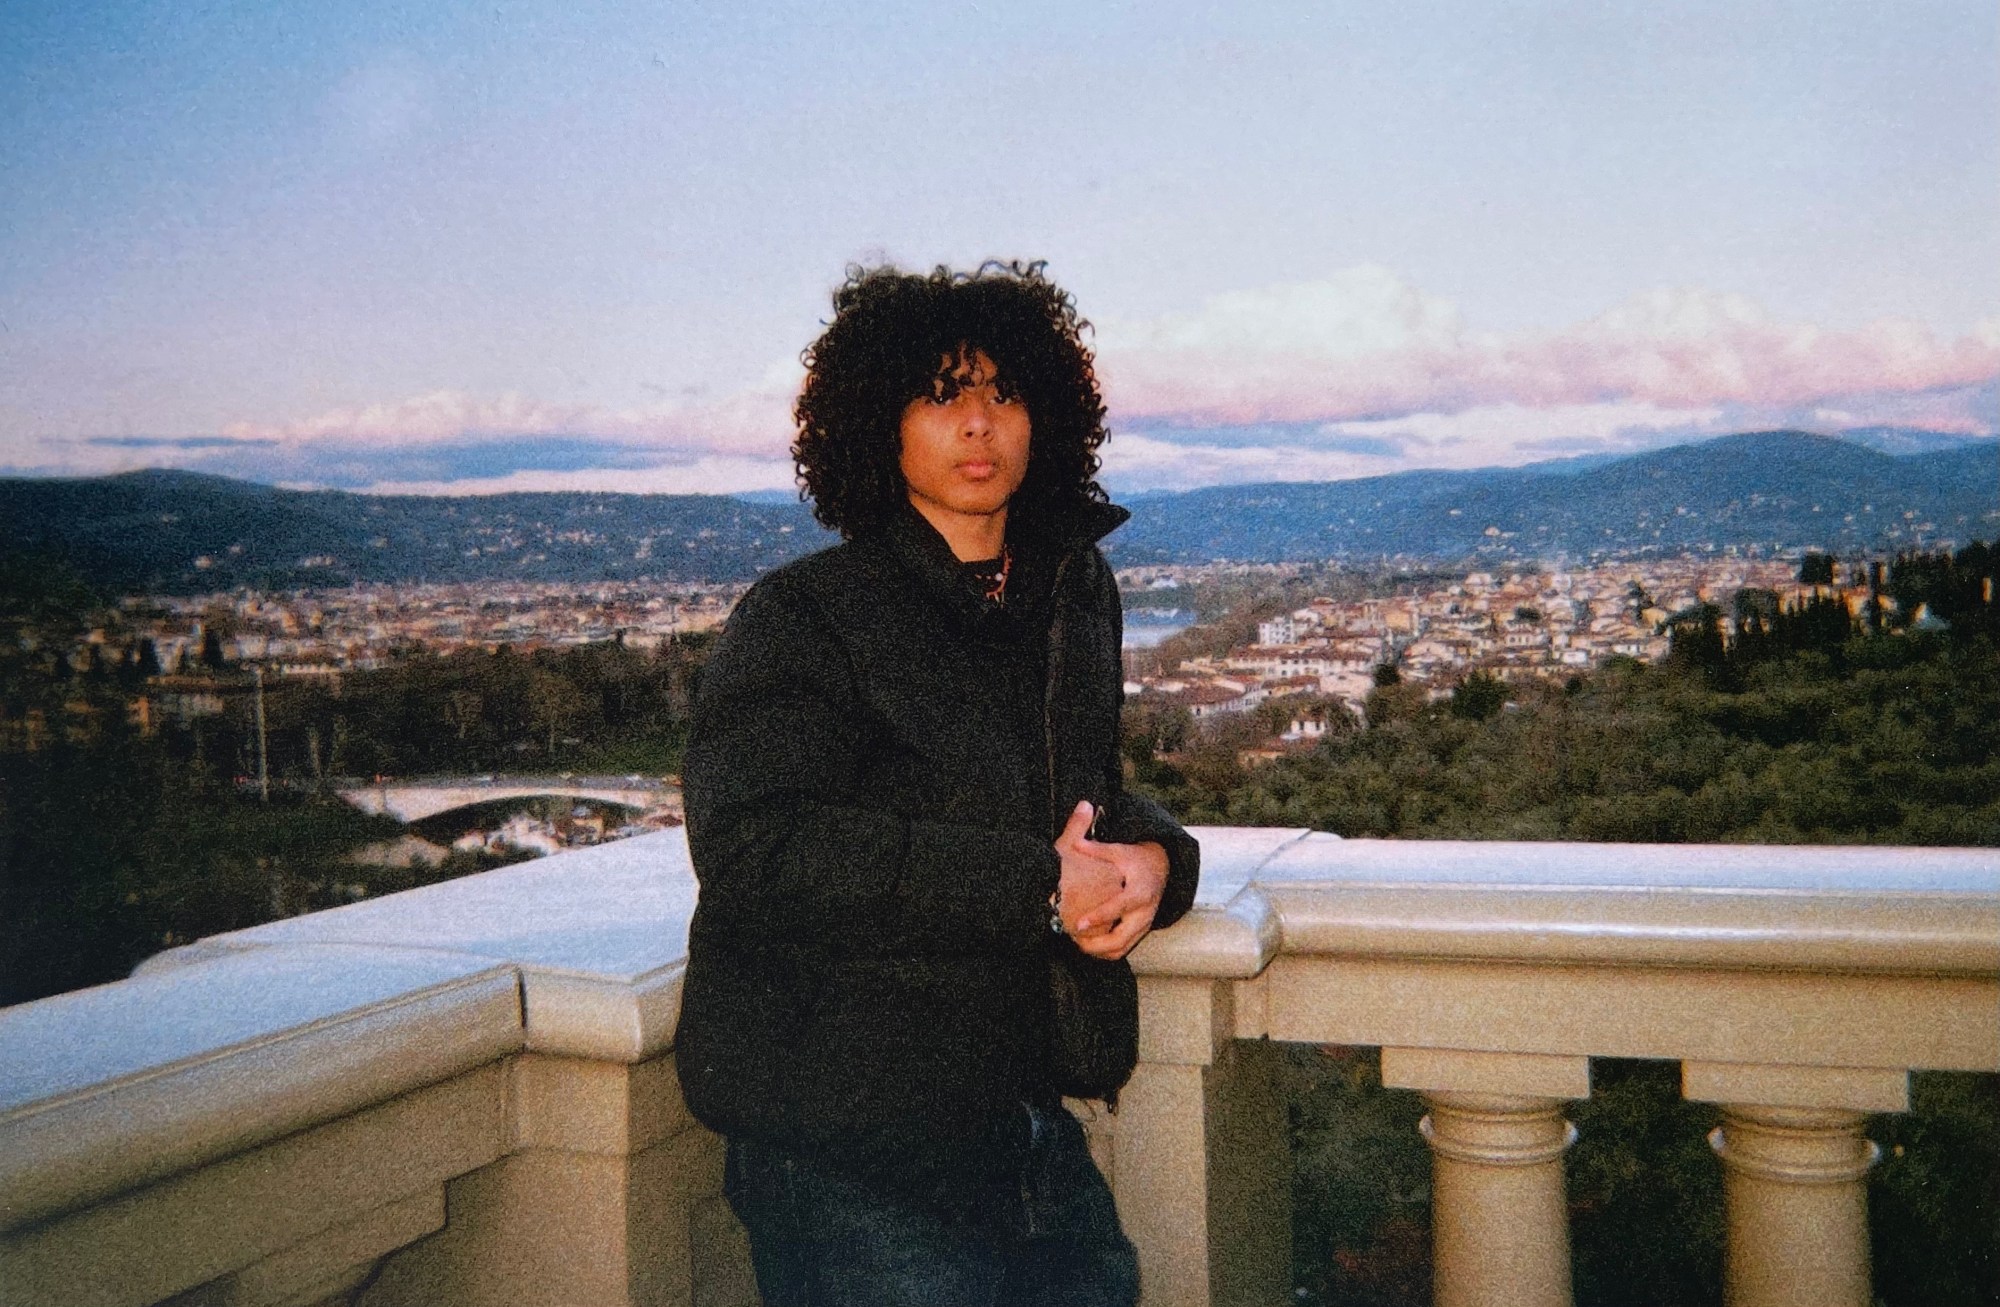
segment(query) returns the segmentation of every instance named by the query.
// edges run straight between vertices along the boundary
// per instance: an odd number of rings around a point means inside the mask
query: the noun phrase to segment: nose
[[[969,388],[961,393],[961,401],[964,411],[961,418],[961,430],[963,435],[973,438],[982,438],[991,434],[993,416],[989,396],[980,388]]]

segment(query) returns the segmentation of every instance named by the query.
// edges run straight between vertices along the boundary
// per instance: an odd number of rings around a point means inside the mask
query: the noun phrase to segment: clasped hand
[[[1151,928],[1166,884],[1169,863],[1163,846],[1156,842],[1132,844],[1101,842],[1088,837],[1096,813],[1088,800],[1079,802],[1054,845],[1061,858],[1059,900],[1064,928],[1084,954],[1105,959],[1123,958]]]

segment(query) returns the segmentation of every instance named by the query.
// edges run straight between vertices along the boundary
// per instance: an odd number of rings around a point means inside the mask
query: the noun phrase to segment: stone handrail
[[[681,834],[666,831],[204,940],[150,959],[129,980],[0,1011],[0,1304],[81,1307],[173,1301],[179,1307],[276,1304],[689,1303],[718,1307],[755,1302],[740,1235],[720,1201],[720,1146],[684,1112],[669,1055],[694,886]]]
[[[1588,1095],[1591,1055],[1678,1059],[1688,1097],[1721,1103],[1731,1303],[1866,1303],[1863,1114],[1904,1109],[1910,1069],[2000,1070],[2000,856],[1988,851],[1341,841],[1300,831],[1207,828],[1203,893],[1187,922],[1141,945],[1142,1062],[1115,1115],[1083,1113],[1143,1262],[1147,1305],[1289,1301],[1291,1184],[1282,1104],[1241,1041],[1263,1038],[1382,1046],[1384,1080],[1428,1099],[1440,1304],[1568,1302],[1562,1102]],[[160,955],[124,982],[0,1011],[0,1301],[9,1304],[394,1304],[753,1303],[742,1237],[720,1199],[720,1148],[681,1107],[670,1050],[693,886],[680,833],[667,831],[232,934]]]
[[[1205,875],[1196,915],[1134,955],[1142,973],[1142,1063],[1102,1149],[1150,1271],[1148,1304],[1276,1303],[1289,1285],[1290,1248],[1274,1227],[1289,1194],[1281,1107],[1238,1041],[1257,1038],[1381,1047],[1384,1084],[1422,1092],[1430,1109],[1422,1128],[1433,1154],[1434,1289],[1440,1307],[1556,1307],[1571,1300],[1562,1154],[1573,1137],[1561,1104],[1588,1096],[1592,1055],[1679,1060],[1686,1097],[1721,1104],[1723,1124],[1711,1140],[1723,1163],[1728,1229],[1725,1281],[1731,1307],[1867,1307],[1870,1296],[1865,1216],[1865,1113],[1906,1110],[1911,1069],[2000,1070],[2000,855],[1989,850],[1353,841],[1299,831],[1203,830]],[[1158,1162],[1177,1153],[1207,1158],[1206,1176]]]

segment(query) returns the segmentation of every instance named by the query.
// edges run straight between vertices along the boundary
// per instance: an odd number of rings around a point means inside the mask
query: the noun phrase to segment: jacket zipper
[[[1051,618],[1047,669],[1044,697],[1044,737],[1048,784],[1048,803],[1052,839],[1059,835],[1062,823],[1059,819],[1053,712],[1062,630],[1062,583],[1074,555],[1072,551],[1059,561],[1051,589]],[[1119,1094],[1115,1089],[1105,1099],[1108,1113],[1117,1115]],[[1093,813],[1090,834],[1095,839],[1099,819],[1102,815],[1100,806],[1093,799]],[[1023,1198],[1025,1204],[1029,1198],[1025,1176],[1023,1180]]]
[[[1049,631],[1048,665],[1045,676],[1044,699],[1044,737],[1050,833],[1051,839],[1057,838],[1066,821],[1058,811],[1059,803],[1053,716],[1054,700],[1060,659],[1063,618],[1061,606],[1063,581],[1074,555],[1071,551],[1059,561],[1051,589],[1051,621]]]

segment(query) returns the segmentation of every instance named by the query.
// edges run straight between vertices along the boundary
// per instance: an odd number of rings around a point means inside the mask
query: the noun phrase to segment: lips
[[[990,461],[967,461],[955,465],[958,473],[968,479],[977,481],[990,479],[996,473],[997,465]]]

